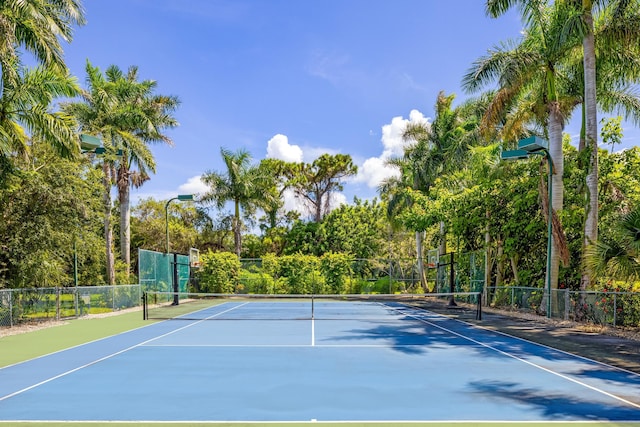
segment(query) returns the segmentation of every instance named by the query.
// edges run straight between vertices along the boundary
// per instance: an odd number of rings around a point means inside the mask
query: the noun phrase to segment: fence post
[[[60,288],[58,287],[56,287],[56,320],[60,321]]]
[[[613,327],[616,327],[617,321],[617,293],[615,293],[613,294],[614,298],[613,323]]]
[[[10,327],[13,327],[13,291],[10,290],[9,293],[9,319]]]
[[[565,303],[564,316],[564,320],[568,320],[569,318],[570,299],[569,294],[569,289],[567,288],[568,289],[564,289],[564,297]]]

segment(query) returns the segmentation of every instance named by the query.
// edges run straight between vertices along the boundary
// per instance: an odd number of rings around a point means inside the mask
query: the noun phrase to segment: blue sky
[[[161,199],[202,190],[198,177],[206,171],[224,171],[219,147],[248,150],[256,162],[268,156],[310,162],[324,152],[350,154],[360,169],[359,175],[345,186],[344,199],[375,197],[378,181],[385,176],[384,158],[402,152],[401,131],[407,120],[426,120],[433,116],[433,107],[438,91],[457,94],[456,104],[468,97],[461,89],[461,79],[473,61],[499,42],[519,36],[521,24],[516,11],[494,20],[485,16],[482,0],[85,0],[87,24],[76,31],[73,42],[65,47],[65,58],[73,74],[84,83],[86,60],[104,70],[112,63],[124,70],[135,64],[142,78],[158,81],[157,93],[178,96],[182,103],[176,114],[180,126],[169,133],[175,143],[174,147],[153,146],[158,171],[141,189],[132,191],[134,201],[146,197]],[[638,131],[625,124],[626,146],[639,143]]]

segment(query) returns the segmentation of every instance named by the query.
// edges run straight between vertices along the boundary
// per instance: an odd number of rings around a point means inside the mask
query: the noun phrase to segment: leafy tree
[[[159,201],[149,198],[140,201],[132,210],[132,241],[136,247],[162,252],[166,251],[166,218],[164,214],[168,214],[169,228],[172,249],[177,253],[188,254],[191,247],[198,247],[198,241],[202,233],[209,227],[211,220],[205,211],[193,204],[171,204],[166,212],[165,209],[166,201]]]
[[[598,178],[597,105],[609,112],[612,107],[634,108],[633,96],[624,88],[630,81],[638,81],[638,69],[636,61],[640,39],[640,5],[637,1],[617,0],[598,1],[594,0],[568,0],[549,8],[546,0],[487,0],[487,12],[495,17],[500,15],[513,6],[519,6],[526,21],[530,24],[535,21],[548,10],[564,9],[573,11],[566,15],[565,28],[560,34],[566,38],[561,42],[574,42],[576,54],[567,54],[565,61],[575,61],[577,72],[567,70],[567,76],[574,75],[574,82],[566,89],[575,91],[576,104],[581,104],[583,109],[582,119],[583,125],[580,142],[580,150],[586,149],[585,167],[586,193],[583,249],[597,240],[598,232]],[[590,286],[591,280],[588,271],[583,270],[581,288],[585,289]],[[613,88],[622,88],[616,92]],[[580,46],[577,39],[581,39]]]
[[[320,223],[296,220],[286,236],[286,244],[283,250],[283,255],[292,255],[297,253],[320,256],[323,252],[324,242],[323,228],[322,230]]]
[[[331,197],[332,193],[343,190],[343,179],[357,174],[357,166],[353,164],[351,156],[342,154],[331,155],[323,154],[310,164],[300,163],[288,171],[289,177],[288,183],[294,191],[296,195],[302,199],[313,213],[313,220],[318,223],[322,221],[323,217],[330,211]]]
[[[100,231],[100,178],[96,170],[90,167],[88,160],[62,159],[49,144],[36,140],[30,145],[33,155],[29,159],[17,158],[16,162],[19,172],[9,177],[4,188],[0,193],[0,287],[22,288],[46,286],[69,286],[73,284],[73,255],[75,246],[78,259],[79,273],[79,282],[86,284],[100,284],[105,282],[101,272],[104,266],[104,257],[100,255],[104,243]]]
[[[525,15],[527,26],[523,39],[517,44],[506,44],[491,51],[488,55],[477,60],[463,79],[463,86],[469,91],[475,91],[497,80],[500,86],[484,117],[485,127],[495,126],[506,116],[510,115],[508,121],[515,122],[532,121],[544,127],[549,143],[549,151],[553,165],[552,187],[553,193],[552,207],[556,214],[563,209],[564,188],[562,179],[564,171],[564,159],[562,151],[562,132],[566,116],[577,102],[570,96],[564,97],[568,92],[563,85],[562,65],[573,47],[579,43],[579,37],[571,32],[568,27],[576,20],[577,12],[563,2],[556,2],[546,8],[543,1],[533,2],[536,6],[527,9]],[[564,241],[560,239],[562,232],[554,226],[554,242],[552,246],[550,280],[553,289],[557,288],[560,256]]]
[[[356,198],[353,204],[341,206],[327,215],[321,224],[323,239],[322,249],[324,254],[329,252],[349,254],[353,257],[367,259],[375,258],[387,249],[388,239],[388,227],[385,212],[385,205],[374,199],[370,201]]]
[[[295,164],[286,162],[282,160],[269,158],[261,160],[259,165],[260,175],[264,177],[265,190],[269,192],[269,197],[264,198],[260,206],[264,211],[266,215],[265,229],[267,230],[278,226],[278,220],[285,216],[280,214],[284,204],[284,193],[289,187],[289,183],[286,177],[294,175]]]

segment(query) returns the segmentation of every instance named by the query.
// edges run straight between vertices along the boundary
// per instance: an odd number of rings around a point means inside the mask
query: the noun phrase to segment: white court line
[[[143,346],[148,343],[167,336],[195,325],[207,320],[241,307],[248,303],[244,303],[203,319],[161,335],[142,342],[119,351],[100,358],[85,364],[32,385],[4,396],[0,396],[0,402],[50,382],[68,375],[116,356],[124,353],[138,347]]]
[[[389,344],[311,344],[313,345],[305,344],[227,344],[151,344],[144,347],[156,347],[160,348],[165,347],[172,347],[179,348],[183,347],[188,348],[223,348],[227,347],[238,348],[307,348],[311,346],[321,348],[389,348]],[[405,344],[401,345],[393,345],[392,348],[401,348],[424,347],[424,344]]]
[[[544,367],[513,354],[507,352],[485,343],[479,341],[446,328],[424,319],[416,315],[402,312],[407,316],[411,317],[442,330],[496,352],[512,358],[529,365],[579,385],[634,407],[640,409],[640,404],[635,403],[598,388],[566,375]],[[391,306],[390,308],[397,311],[402,311]]]

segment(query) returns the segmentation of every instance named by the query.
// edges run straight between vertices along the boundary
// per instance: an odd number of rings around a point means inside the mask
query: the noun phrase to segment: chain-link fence
[[[169,254],[147,250],[139,249],[138,254],[138,263],[139,283],[144,291],[169,292],[173,292],[174,272],[174,264],[177,270],[178,280],[178,292],[187,292],[190,274],[189,255]]]
[[[444,258],[430,252],[423,260],[422,270],[416,258],[390,259],[372,259],[356,258],[347,260],[347,264],[336,265],[328,272],[320,258],[300,258],[292,268],[290,259],[271,261],[260,259],[241,259],[242,271],[239,284],[233,287],[239,293],[263,293],[267,294],[288,293],[372,293],[383,294],[406,293],[447,292],[451,290],[453,278],[453,292],[481,292],[484,285],[484,252],[476,252],[453,255],[453,267],[451,263],[451,253]]]
[[[583,291],[574,291],[566,289],[552,289],[550,297],[551,301],[551,317],[559,319],[576,321],[616,327],[640,327],[640,292]],[[498,308],[541,314],[546,309],[548,296],[544,289],[529,287],[489,287],[487,305]]]
[[[118,285],[114,286],[89,286],[62,288],[41,288],[0,290],[0,327],[12,326],[27,322],[53,320],[78,317],[90,314],[96,314],[115,311],[140,306],[142,294],[140,285]]]
[[[375,293],[382,294],[424,292],[415,259],[351,259],[345,264],[328,269],[319,259],[296,262],[282,261],[276,266],[261,259],[241,259],[242,268],[239,286],[235,287],[239,293],[257,293],[270,294],[293,293],[316,293],[320,294],[337,293]]]

